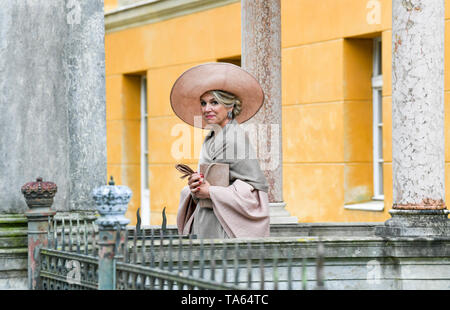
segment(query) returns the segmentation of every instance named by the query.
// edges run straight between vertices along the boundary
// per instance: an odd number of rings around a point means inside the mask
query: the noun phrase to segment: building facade
[[[382,222],[389,218],[388,212],[392,206],[392,96],[391,83],[392,23],[391,0],[281,0],[283,195],[287,211],[301,222]],[[117,184],[128,185],[134,193],[126,216],[135,223],[138,207],[144,224],[160,225],[162,211],[165,206],[169,224],[175,224],[180,190],[185,184],[173,166],[179,162],[188,163],[195,170],[204,132],[183,124],[171,110],[169,98],[171,87],[179,75],[190,67],[207,62],[225,61],[240,65],[241,53],[241,5],[239,0],[151,0],[145,1],[105,0],[105,27],[107,127],[107,151],[108,175],[113,175]],[[446,136],[450,135],[450,121],[447,116],[450,85],[446,60],[445,77]],[[450,1],[446,1],[445,26],[449,25]],[[449,176],[450,153],[446,152],[446,180]],[[446,44],[450,44],[450,38],[445,37]]]

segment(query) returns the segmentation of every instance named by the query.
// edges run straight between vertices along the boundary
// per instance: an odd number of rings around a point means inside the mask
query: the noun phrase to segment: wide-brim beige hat
[[[201,119],[201,128],[205,128],[207,124],[202,117],[200,101],[200,97],[207,92],[213,90],[221,90],[229,92],[237,96],[242,104],[241,112],[235,118],[238,123],[242,123],[248,120],[256,114],[261,107],[264,101],[264,93],[258,81],[249,73],[240,67],[229,63],[206,63],[194,67],[187,70],[177,79],[172,88],[170,96],[171,106],[176,115],[185,122],[198,128],[198,124],[194,124],[194,117],[197,116]]]

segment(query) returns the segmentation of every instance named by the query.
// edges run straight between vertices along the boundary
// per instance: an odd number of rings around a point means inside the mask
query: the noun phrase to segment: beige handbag
[[[221,186],[225,187],[229,186],[229,165],[221,163],[213,163],[209,164],[200,164],[200,173],[204,175],[204,179],[212,186]],[[211,199],[199,199],[199,206],[205,208],[211,208],[213,207]]]
[[[229,186],[229,165],[221,163],[212,163],[208,164],[200,164],[200,173],[204,175],[204,179],[212,186],[221,186],[225,187]],[[195,172],[188,166],[183,164],[176,165],[176,169],[185,174],[180,178],[184,178],[190,175]],[[209,199],[199,199],[199,206],[201,207],[212,208],[212,201]]]

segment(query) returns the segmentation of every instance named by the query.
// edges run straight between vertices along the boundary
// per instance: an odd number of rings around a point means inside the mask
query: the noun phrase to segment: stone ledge
[[[21,248],[27,248],[27,218],[22,214],[0,214],[0,249]]]
[[[106,33],[113,32],[157,22],[214,8],[238,2],[240,0],[181,0],[161,1],[150,0],[140,2],[109,11],[105,13],[105,29]]]
[[[27,218],[22,214],[0,214],[0,226],[3,226],[13,224],[23,224],[19,226],[22,226],[27,227]]]
[[[277,224],[271,225],[271,236],[287,236],[285,237],[294,236],[340,236],[369,237],[374,236],[375,227],[382,225],[384,223],[373,222],[375,223],[308,223],[286,224]]]
[[[271,237],[284,237],[307,236],[339,236],[343,237],[347,236],[358,237],[373,237],[375,228],[384,224],[383,222],[376,222],[360,223],[356,222],[352,223],[344,223],[346,222],[338,223],[334,222],[328,223],[300,223],[296,223],[282,224],[275,223],[270,225],[270,233]],[[159,235],[160,225],[143,225],[143,229],[155,229],[155,234]],[[167,225],[167,231],[171,234],[177,235],[178,233],[176,225]],[[134,226],[129,226],[127,227],[131,234],[135,230]]]

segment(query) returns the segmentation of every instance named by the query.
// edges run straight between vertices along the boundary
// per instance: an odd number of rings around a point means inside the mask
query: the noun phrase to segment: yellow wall
[[[126,185],[130,187],[133,193],[126,216],[134,219],[136,211],[140,204],[140,115],[140,77],[135,76],[115,75],[110,75],[106,77],[106,95],[107,107],[106,111],[107,125],[107,169],[108,175],[112,175],[117,185]]]
[[[175,124],[184,125],[174,114],[170,107],[169,95],[172,86],[178,76],[187,69],[197,64],[240,54],[240,4],[234,4],[215,9],[109,34],[105,38],[106,63],[107,103],[108,115],[114,115],[117,119],[107,118],[108,130],[108,174],[118,174],[123,179],[117,184],[126,184],[133,190],[133,196],[127,214],[134,225],[136,218],[136,211],[140,204],[140,172],[135,162],[127,161],[123,155],[128,152],[124,142],[129,138],[125,136],[126,122],[120,118],[121,112],[116,112],[131,103],[124,96],[133,92],[138,96],[139,90],[130,83],[125,83],[124,75],[143,74],[147,75],[148,99],[149,173],[151,216],[151,224],[161,224],[161,213],[163,208],[167,207],[166,212],[169,224],[174,224],[178,207],[179,193],[186,181],[179,178],[180,174],[173,166],[180,161],[171,156],[172,145],[181,137],[170,135]],[[198,139],[197,146],[191,145],[191,159],[181,160],[195,168],[202,139]],[[135,136],[130,138],[133,142],[128,142],[129,147],[134,148],[132,154],[139,154],[139,129],[135,128]],[[192,137],[203,133],[186,126]],[[138,107],[138,98],[133,104]]]
[[[118,4],[118,0],[104,0],[104,11],[106,12],[111,10],[117,8]]]
[[[391,109],[391,4],[389,0],[380,0],[381,12],[379,23],[369,23],[367,1],[355,0],[282,0],[282,43],[283,193],[288,211],[302,222],[370,222],[387,220],[392,203]],[[108,173],[120,176],[118,181],[131,187],[134,197],[127,215],[134,222],[136,210],[139,206],[139,133],[135,103],[139,101],[138,87],[131,74],[147,74],[149,125],[149,168],[151,224],[160,224],[162,207],[167,207],[169,224],[175,224],[180,189],[186,184],[173,167],[178,161],[171,156],[171,146],[181,137],[170,135],[175,124],[183,124],[171,111],[169,99],[170,89],[177,77],[185,70],[197,64],[240,55],[241,36],[240,2],[226,6],[107,34],[105,41],[106,57],[108,129]],[[372,37],[382,36],[383,98],[383,141],[385,208],[380,212],[347,210],[343,205],[370,200],[372,193],[372,98],[370,82],[372,71]],[[191,159],[182,160],[195,168],[201,141],[191,146]],[[450,82],[446,72],[446,108],[450,103]],[[449,119],[446,123],[446,133],[450,134]],[[450,169],[448,155],[446,156],[446,169]],[[188,127],[188,132],[193,136],[194,130]],[[446,30],[446,43],[450,39]],[[449,22],[447,12],[446,27]]]

